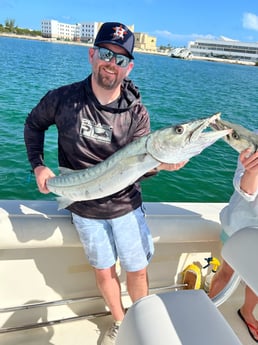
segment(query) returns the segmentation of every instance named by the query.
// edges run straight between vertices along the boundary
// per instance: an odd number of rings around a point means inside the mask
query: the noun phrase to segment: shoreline
[[[22,39],[35,40],[52,43],[75,45],[88,47],[92,47],[92,44],[81,42],[65,41],[49,38],[45,38],[41,36],[18,35],[15,34],[1,33],[0,32],[0,37],[5,37]],[[202,61],[219,62],[223,63],[236,64],[250,66],[255,66],[255,63],[253,62],[226,59],[211,57],[192,56],[190,60],[198,60]],[[170,57],[171,56],[167,53],[160,52],[156,51],[147,51],[135,48],[134,51],[138,53],[150,54],[154,55],[158,55]]]
[[[92,43],[79,42],[75,41],[69,41],[59,40],[51,38],[45,38],[41,36],[36,36],[20,35],[4,33],[0,33],[0,37],[5,37],[22,39],[35,40],[52,43],[63,44],[74,45],[88,47],[92,47]],[[139,48],[134,48],[134,52],[143,53],[148,54],[159,55],[170,56],[166,53],[155,51],[150,51],[138,49]]]

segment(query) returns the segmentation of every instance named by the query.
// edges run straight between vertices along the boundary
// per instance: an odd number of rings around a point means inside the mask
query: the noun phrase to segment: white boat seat
[[[237,345],[241,345],[241,343],[227,322],[219,311],[203,290],[182,290],[172,292],[150,295],[139,300],[132,305],[128,310],[120,327],[117,338],[116,345],[165,345],[169,344],[178,345]]]
[[[252,290],[258,295],[258,276],[257,272],[258,254],[258,227],[256,228],[247,227],[240,230],[235,233],[227,240],[222,249],[222,256],[232,267],[241,277]]]

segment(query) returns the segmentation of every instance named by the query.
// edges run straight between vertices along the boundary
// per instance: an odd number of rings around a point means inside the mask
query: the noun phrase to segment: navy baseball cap
[[[104,43],[108,43],[116,45],[121,47],[126,50],[130,59],[134,59],[133,54],[134,45],[135,39],[134,34],[123,24],[116,22],[105,22],[107,23],[102,24],[97,35],[95,39],[94,46],[99,46]]]

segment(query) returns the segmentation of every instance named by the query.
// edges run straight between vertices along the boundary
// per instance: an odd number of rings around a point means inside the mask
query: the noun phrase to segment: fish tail
[[[57,197],[56,199],[58,203],[58,210],[64,209],[66,208],[74,202],[75,201],[73,201],[70,199],[65,197],[59,196],[61,197]]]

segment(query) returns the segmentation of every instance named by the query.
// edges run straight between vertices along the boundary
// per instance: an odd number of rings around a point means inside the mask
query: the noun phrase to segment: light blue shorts
[[[226,233],[224,229],[222,229],[220,236],[220,240],[221,240],[224,245],[225,243],[229,238],[230,236]]]
[[[226,242],[230,237],[223,228],[220,235],[220,238],[223,244],[227,243]],[[250,225],[252,226],[249,226],[239,229],[236,231],[234,233],[243,229],[248,228],[254,228],[258,229],[258,227],[256,226]],[[231,237],[233,235],[232,233]]]
[[[78,233],[86,254],[91,265],[96,268],[101,269],[109,268],[114,265],[119,257],[121,266],[125,271],[132,272],[138,271],[146,267],[152,258],[154,251],[154,247],[151,235],[145,219],[145,215],[141,206],[135,210],[123,216],[108,220],[102,219],[92,219],[81,217],[73,213],[73,221]]]

